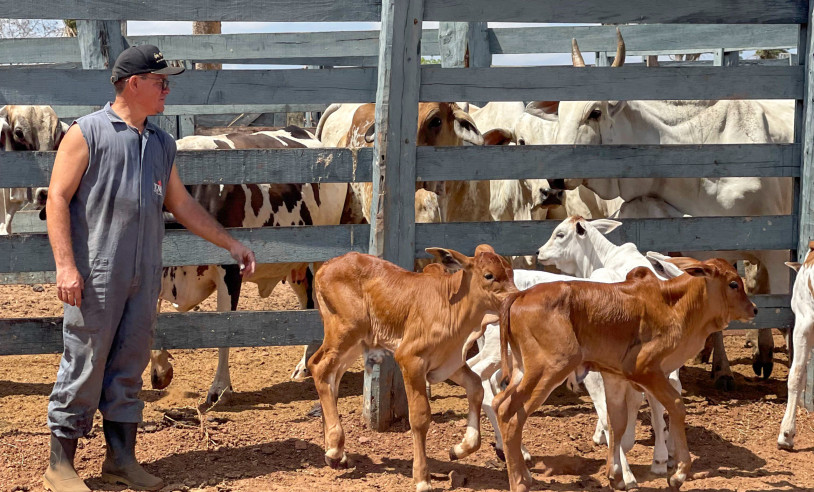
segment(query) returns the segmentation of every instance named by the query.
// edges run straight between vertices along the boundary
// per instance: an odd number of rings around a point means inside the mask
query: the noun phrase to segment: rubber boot
[[[107,447],[106,457],[102,467],[102,480],[111,483],[122,483],[135,490],[142,490],[155,491],[161,489],[164,485],[162,480],[144,470],[136,460],[135,453],[135,446],[138,423],[125,423],[103,420],[103,429]]]
[[[46,489],[55,492],[90,492],[90,490],[76,472],[73,465],[78,439],[73,439],[59,438],[51,433],[50,446],[51,447],[49,466],[43,477],[43,484]]]

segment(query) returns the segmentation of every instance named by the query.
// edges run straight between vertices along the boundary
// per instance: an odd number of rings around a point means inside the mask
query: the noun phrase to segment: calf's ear
[[[596,219],[591,221],[590,220],[590,224],[596,228],[600,232],[605,235],[607,235],[618,227],[622,225],[621,222],[609,219]]]
[[[800,267],[801,267],[801,263],[797,262],[784,262],[786,266],[787,266],[795,271],[799,271]]]
[[[711,276],[711,271],[709,267],[700,263],[699,265],[695,265],[682,268],[686,274],[697,277],[707,277]]]
[[[375,123],[369,127],[365,133],[364,138],[365,142],[370,143],[374,142],[375,136]]]
[[[453,271],[470,268],[472,264],[472,259],[463,254],[454,250],[442,248],[436,248],[426,248],[425,251],[430,254],[437,257],[440,261],[448,270]]]

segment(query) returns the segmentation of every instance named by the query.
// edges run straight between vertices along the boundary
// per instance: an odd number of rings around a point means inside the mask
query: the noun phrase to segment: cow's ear
[[[684,272],[691,276],[698,277],[711,277],[711,272],[710,268],[706,265],[698,263],[700,264],[694,266],[690,266],[683,268]]]
[[[533,116],[550,121],[558,121],[558,111],[559,101],[533,101],[526,105],[524,112]]]
[[[375,136],[375,123],[373,123],[367,130],[365,133],[364,138],[365,142],[370,143],[374,142]]]
[[[7,106],[4,106],[0,107],[0,117],[5,118],[9,117],[8,116],[8,108]]]
[[[447,269],[453,272],[462,269],[467,269],[472,266],[472,259],[463,254],[454,250],[442,248],[426,248],[425,251],[430,254],[436,256]]]
[[[589,223],[600,232],[606,235],[613,231],[618,227],[622,225],[622,223],[614,220],[608,219],[595,219]]]
[[[608,104],[608,108],[606,114],[611,117],[615,117],[620,111],[626,107],[626,101],[610,101],[606,104]]]
[[[466,113],[459,109],[453,109],[453,116],[454,120],[453,127],[455,134],[466,142],[476,145],[483,145],[484,141],[482,134],[478,129],[473,119]]]
[[[484,145],[500,146],[501,145],[508,145],[512,143],[514,139],[512,133],[508,130],[501,128],[497,128],[488,131],[483,135]]]
[[[56,127],[54,131],[54,149],[58,150],[60,144],[65,135],[69,129],[69,125],[61,121],[58,121]]]
[[[585,235],[587,231],[585,227],[583,226],[582,221],[577,221],[576,224],[576,231],[579,236],[585,236]]]
[[[797,262],[784,262],[786,266],[787,266],[795,271],[799,271],[800,267],[802,266],[801,263]]]

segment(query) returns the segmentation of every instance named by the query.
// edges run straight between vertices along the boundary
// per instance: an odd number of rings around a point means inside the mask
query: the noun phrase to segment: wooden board
[[[281,104],[349,102],[373,102],[376,88],[376,68],[342,68],[317,70],[247,70],[189,71],[172,79],[172,91],[167,101],[177,105],[218,105]],[[109,70],[59,70],[35,68],[1,68],[0,105],[14,104],[87,105],[104,105],[113,95]]]
[[[718,24],[753,24],[802,23],[807,21],[808,3],[803,1],[785,0],[729,0],[725,2],[711,2],[704,0],[686,0],[679,2],[664,0],[628,0],[624,2],[610,2],[603,0],[573,0],[566,2],[515,0],[504,0],[497,2],[490,0],[425,0],[424,20],[437,21],[543,22],[550,23],[596,23],[615,24],[631,22],[645,24],[661,23]]]
[[[380,0],[279,0],[269,1],[247,0],[231,0],[227,2],[212,0],[176,0],[170,3],[159,0],[142,0],[135,2],[128,0],[71,0],[56,2],[48,0],[33,0],[25,2],[15,1],[3,6],[3,17],[18,19],[81,19],[114,20],[122,19],[155,21],[158,17],[162,21],[234,21],[257,22],[339,22],[380,21]]]
[[[220,313],[210,312],[166,313],[159,314],[153,348],[158,349],[179,349],[302,345],[321,341],[323,334],[322,323],[317,310],[297,311],[244,311]],[[62,352],[62,317],[43,318],[0,319],[0,356],[57,353]],[[765,295],[752,297],[759,309],[755,321],[749,324],[734,322],[727,329],[788,328],[793,322],[793,314],[789,308],[790,296]],[[379,392],[380,398],[379,407],[387,408],[386,400],[397,397],[398,392]],[[381,378],[381,371],[374,368],[374,373],[370,379],[371,386]],[[394,366],[385,368],[386,373],[397,374],[399,370]],[[388,387],[379,380],[380,388]],[[395,383],[391,379],[389,388]]]
[[[517,179],[529,178],[676,177],[716,177],[735,176],[794,177],[800,175],[801,144],[734,144],[730,145],[680,145],[660,147],[655,145],[621,145],[461,147],[421,147],[417,149],[416,180]],[[355,151],[347,149],[296,149],[205,151],[179,151],[176,161],[182,181],[186,184],[290,183],[321,182],[370,182],[373,149],[368,148]],[[55,152],[15,152],[6,154],[0,162],[0,187],[35,187],[48,185]]]
[[[578,69],[573,67],[549,66],[545,67],[529,67],[446,69],[431,67],[422,68],[421,101],[478,101],[581,100],[652,100],[675,99],[792,99],[801,97],[804,80],[803,68],[798,66],[770,66],[718,68],[706,66],[690,67],[661,67],[657,70],[644,67],[624,67],[613,69]]]

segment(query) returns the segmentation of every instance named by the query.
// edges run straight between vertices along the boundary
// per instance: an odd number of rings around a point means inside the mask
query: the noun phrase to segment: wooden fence
[[[103,51],[98,39],[122,40],[119,20],[153,20],[160,11],[162,20],[283,21],[382,21],[380,33],[341,33],[127,37],[129,43],[156,42],[170,60],[347,65],[355,67],[308,70],[258,70],[192,71],[175,80],[166,115],[183,115],[272,111],[283,108],[322,107],[333,102],[377,102],[375,149],[309,149],[179,153],[177,163],[185,183],[374,182],[374,210],[382,213],[370,226],[353,225],[235,230],[235,235],[256,250],[258,262],[321,261],[349,251],[369,251],[407,267],[431,244],[471,252],[478,243],[489,242],[502,254],[530,254],[546,240],[555,225],[548,222],[414,224],[412,202],[416,180],[584,177],[634,177],[775,176],[795,178],[794,214],[783,216],[627,220],[611,239],[634,242],[642,249],[665,250],[804,249],[812,236],[812,110],[806,103],[812,79],[808,2],[785,0],[735,0],[720,4],[700,0],[635,2],[579,0],[566,3],[517,0],[300,0],[234,1],[229,4],[193,0],[159,1],[94,0],[54,4],[41,0],[7,4],[4,16],[12,18],[96,19],[78,22],[87,35],[77,40],[0,40],[0,63],[43,63],[56,65],[0,68],[0,104],[51,104],[64,116],[74,116],[103,105],[112,93],[105,64],[116,56],[116,42]],[[417,148],[414,139],[418,101],[514,101],[518,100],[731,99],[797,99],[794,143],[756,145],[650,146],[640,145]],[[304,344],[321,337],[321,325],[316,311],[163,314],[159,320],[156,346],[167,348]],[[575,23],[638,23],[622,27],[629,53],[641,55],[715,51],[718,67],[700,65],[577,71],[569,67],[490,68],[492,54],[570,52],[570,37],[577,37],[584,51],[604,53],[615,49],[614,26],[486,29],[485,21]],[[23,234],[0,237],[0,268],[4,282],[39,282],[54,266],[45,234]],[[59,319],[0,320],[0,355],[60,351],[61,337]],[[0,156],[0,187],[41,186],[48,184],[53,153],[19,152]],[[233,262],[225,253],[184,231],[168,231],[164,245],[164,265]],[[365,375],[366,411],[374,428],[385,428],[391,418],[392,365]],[[758,48],[797,48],[797,56],[785,65],[738,66],[730,52]],[[761,311],[753,327],[788,327],[792,322],[788,296],[756,296]],[[442,55],[442,66],[420,66],[420,55]],[[438,30],[422,30],[421,20],[442,22]],[[471,68],[460,68],[468,47]]]

